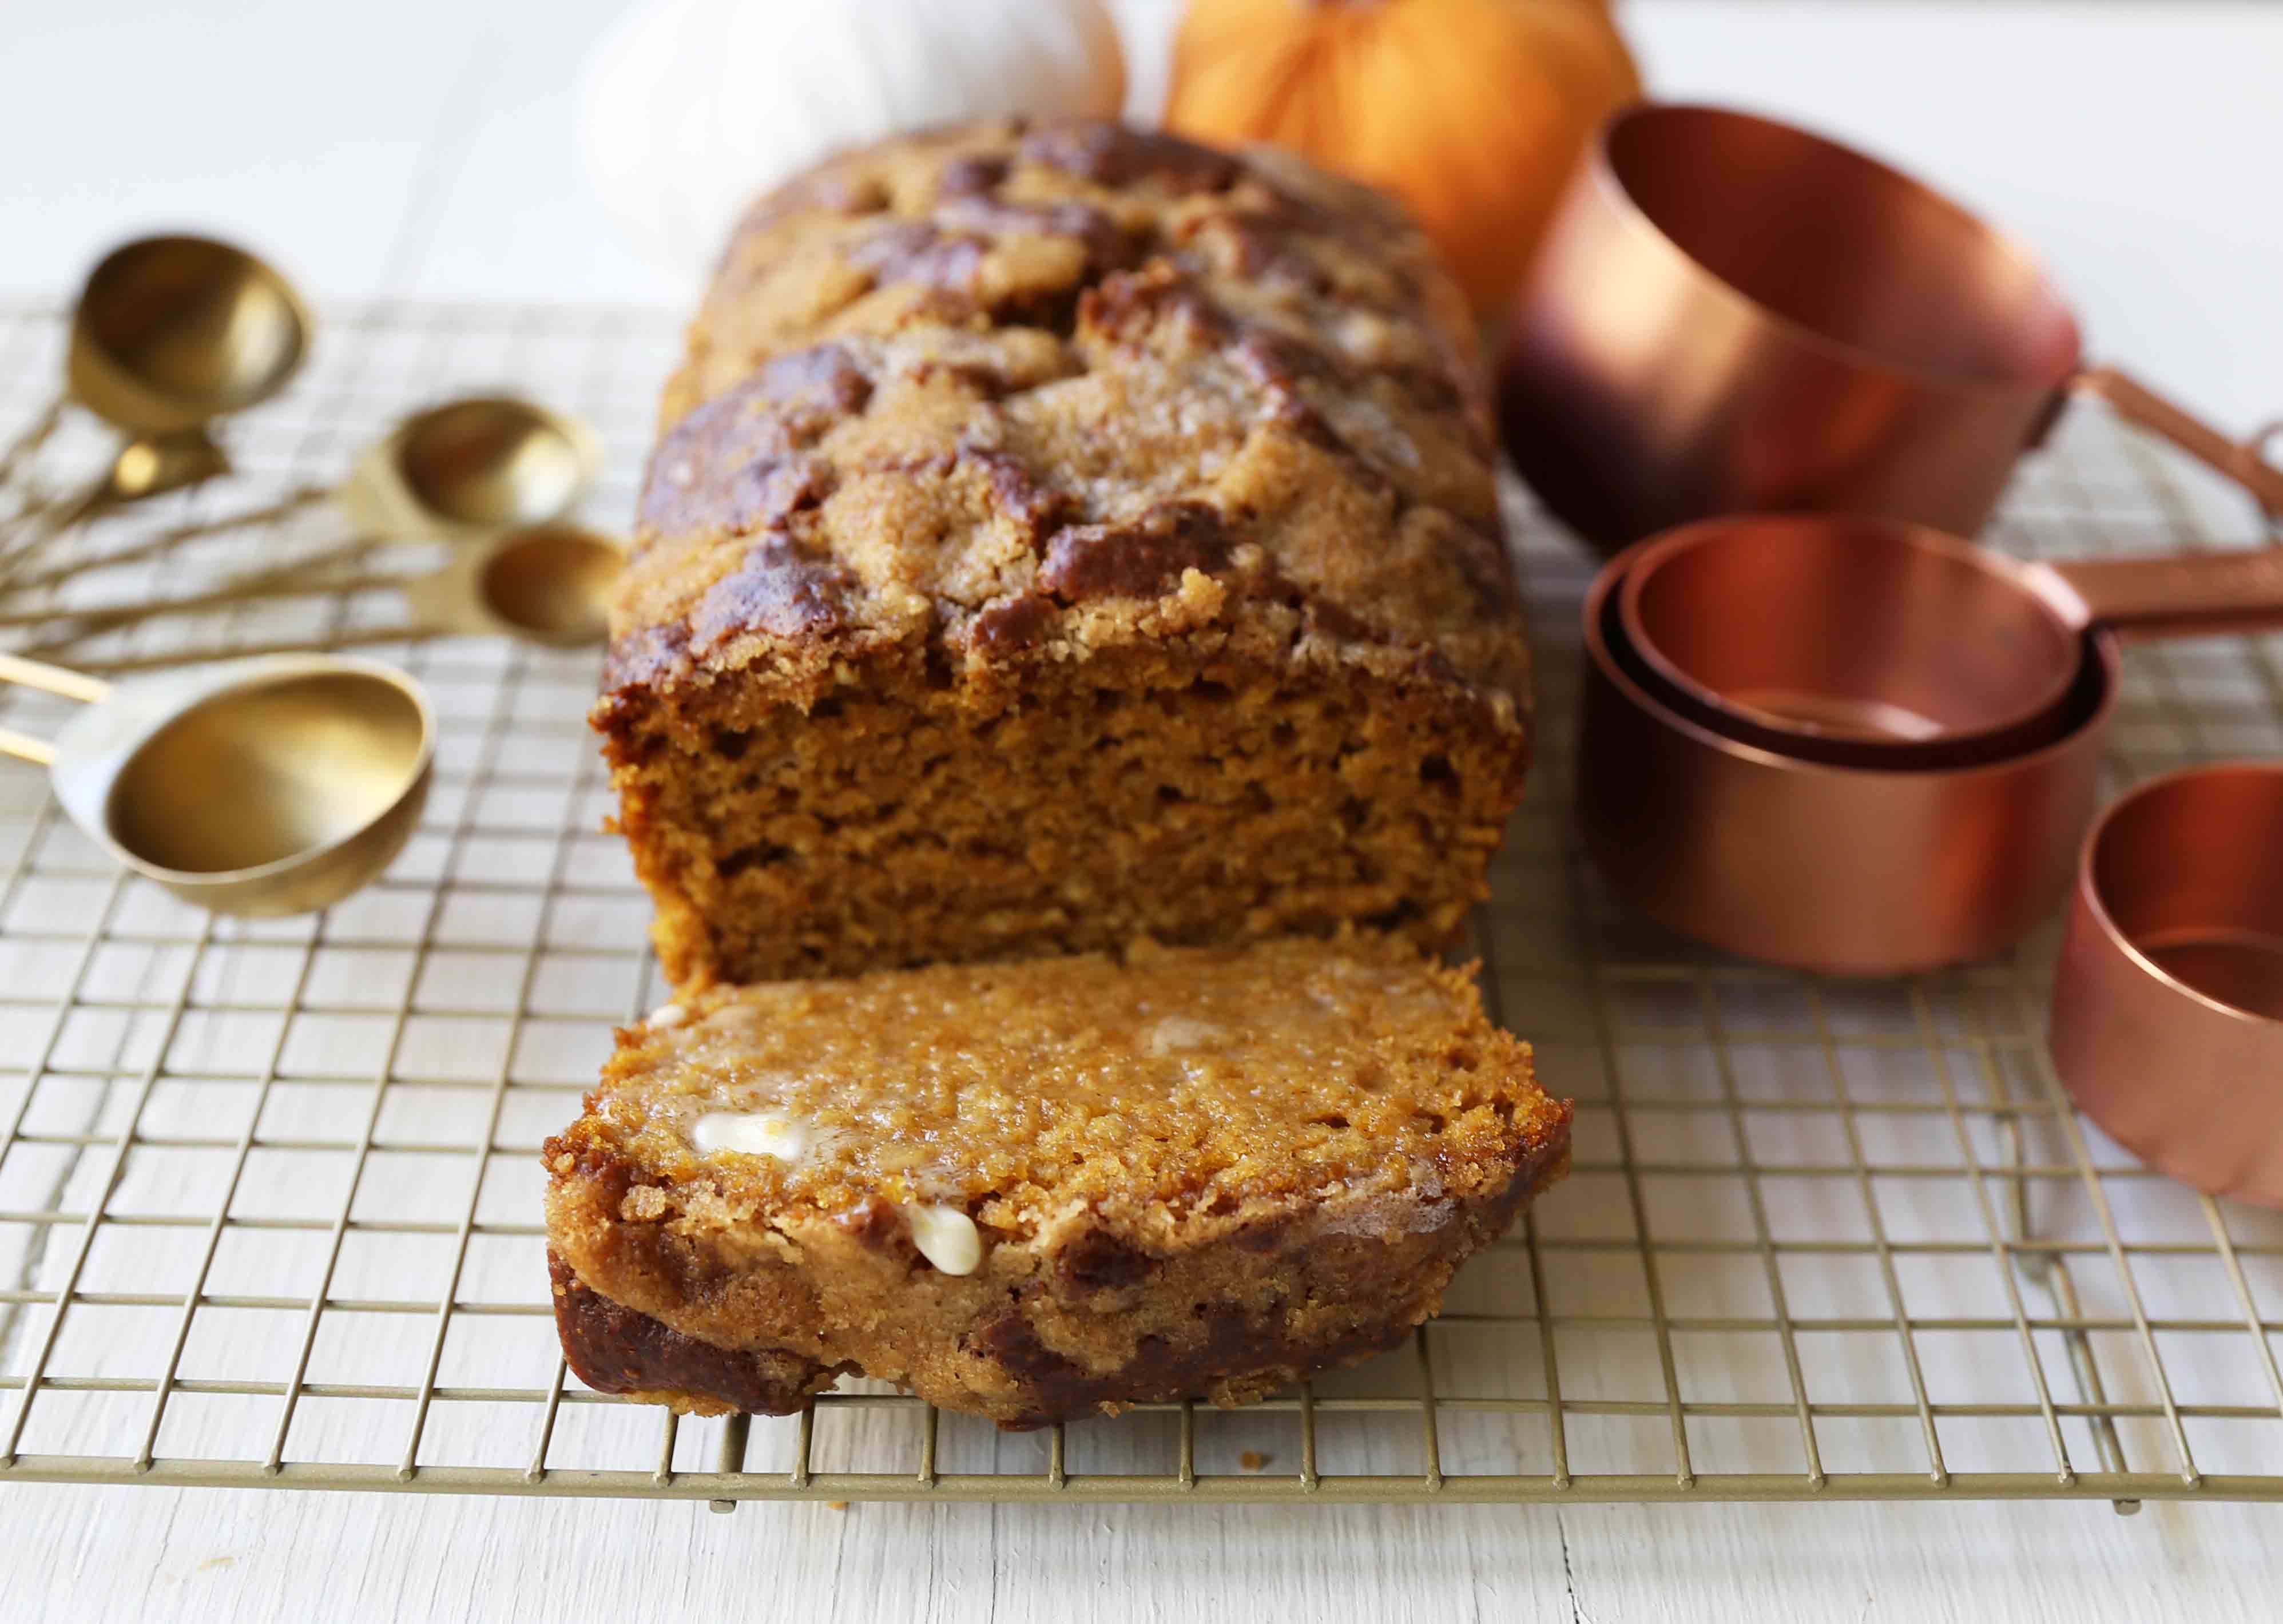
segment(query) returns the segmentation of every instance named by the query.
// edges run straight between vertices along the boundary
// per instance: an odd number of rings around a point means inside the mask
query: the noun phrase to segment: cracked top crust
[[[1383,198],[1275,152],[1225,153],[1114,125],[998,122],[898,139],[835,160],[760,201],[734,236],[669,388],[613,624],[604,707],[731,673],[769,699],[810,705],[859,660],[907,658],[952,683],[984,683],[1029,663],[1169,640],[1258,644],[1280,660],[1359,663],[1477,699],[1498,727],[1525,725],[1529,669],[1496,502],[1489,408],[1465,305],[1423,239]]]

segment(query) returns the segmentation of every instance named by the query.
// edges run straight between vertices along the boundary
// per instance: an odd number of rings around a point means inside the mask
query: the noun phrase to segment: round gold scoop
[[[538,525],[563,517],[582,498],[600,464],[600,447],[592,431],[580,421],[516,397],[488,395],[456,399],[413,413],[362,455],[339,487],[307,487],[269,506],[171,527],[135,544],[8,580],[8,589],[22,591],[49,586],[90,569],[134,562],[166,552],[187,539],[273,521],[329,497],[335,500],[362,539],[296,562],[289,570],[324,564],[378,541],[469,540],[505,526]],[[19,562],[43,535],[0,558]]]
[[[0,480],[18,469],[54,431],[66,401],[75,401],[128,436],[105,475],[60,510],[64,520],[162,493],[228,471],[229,460],[207,431],[213,421],[266,401],[286,384],[305,358],[311,321],[299,296],[280,273],[242,248],[205,238],[169,235],[131,241],[108,254],[89,275],[74,308],[66,364],[66,392],[0,456]]]
[[[600,460],[598,443],[586,425],[521,398],[489,395],[457,399],[416,412],[362,457],[348,480],[336,494],[354,521],[371,535],[415,539],[464,539],[502,527],[542,525],[567,514],[588,488]]]
[[[191,596],[73,615],[49,611],[0,614],[0,628],[69,621],[73,628],[58,643],[89,636],[158,614],[214,611],[252,602],[387,589],[400,592],[410,612],[409,623],[355,630],[325,642],[328,648],[449,635],[503,635],[551,647],[573,648],[604,641],[611,592],[626,558],[625,546],[612,536],[557,521],[503,531],[479,546],[464,550],[441,569],[418,576],[384,574],[313,578],[299,568],[264,581]],[[178,664],[203,656],[177,651],[96,667],[114,672],[154,664]],[[296,644],[230,651],[236,653],[268,653],[309,645]]]
[[[0,680],[37,687],[84,703],[51,742],[0,728],[0,752],[48,766],[58,799],[75,824],[121,863],[193,904],[226,914],[267,916],[309,911],[339,901],[377,877],[398,854],[415,828],[428,791],[435,737],[435,717],[422,689],[407,675],[370,661],[312,654],[240,661],[113,685],[75,671],[0,654]]]

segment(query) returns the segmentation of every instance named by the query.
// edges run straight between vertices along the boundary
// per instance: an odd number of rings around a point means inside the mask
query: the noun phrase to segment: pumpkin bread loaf
[[[1277,154],[1232,155],[1114,125],[1007,122],[896,139],[836,160],[762,201],[733,239],[666,395],[596,711],[637,870],[657,901],[656,945],[675,984],[855,973],[876,967],[1116,948],[1136,935],[1201,945],[1370,923],[1434,946],[1454,934],[1520,792],[1530,739],[1529,666],[1495,499],[1490,413],[1466,306],[1425,242],[1383,199]]]
[[[1119,957],[1095,955],[699,991],[625,1032],[580,1119],[548,1144],[548,1224],[557,1321],[570,1364],[588,1385],[702,1413],[791,1410],[845,1371],[899,1382],[935,1403],[1023,1428],[1142,1402],[1196,1397],[1238,1403],[1393,1345],[1435,1309],[1453,1269],[1567,1167],[1570,1109],[1538,1089],[1527,1046],[1487,1022],[1470,980],[1391,936],[1348,935],[1179,950],[1139,942]]]

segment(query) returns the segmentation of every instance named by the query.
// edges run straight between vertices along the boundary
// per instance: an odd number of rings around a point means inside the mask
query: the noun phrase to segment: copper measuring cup
[[[1629,645],[1617,604],[1625,577],[1646,547],[1617,557],[1597,576],[1586,597],[1577,800],[1586,848],[1615,894],[1662,925],[1733,953],[1832,974],[1897,975],[1988,955],[2012,944],[2053,907],[2069,884],[2077,841],[2092,810],[2102,745],[2117,696],[2119,648],[2112,634],[2091,632],[2053,740],[1997,761],[1909,771],[1812,760],[1733,738],[1684,710]]]
[[[2161,1171],[2207,1192],[2283,1206],[2283,763],[2232,763],[2186,769],[2139,785],[2107,810],[2084,841],[2054,987],[2049,1042],[2057,1070],[2076,1102],[2109,1134]]]
[[[1936,192],[1868,157],[1795,127],[1715,107],[1641,104],[1614,115],[1586,154],[1512,309],[1499,382],[1507,449],[1531,488],[1570,526],[1609,549],[1685,522],[1721,513],[1804,511],[1880,513],[1971,536],[1987,519],[2022,452],[2038,445],[2074,394],[2090,394],[2245,486],[2271,517],[2283,513],[2283,474],[2260,455],[2283,423],[2240,445],[2115,368],[2085,365],[2077,319],[2045,273],[2022,248]]]
[[[2283,551],[2259,551],[2025,563],[1926,527],[1880,518],[1771,514],[1703,521],[1644,543],[1624,577],[1618,606],[1628,645],[1681,708],[1734,738],[1818,760],[1891,769],[1942,767],[2022,753],[2066,728],[2066,702],[2084,659],[2084,634],[2097,627],[2132,639],[2264,628],[2283,621]]]

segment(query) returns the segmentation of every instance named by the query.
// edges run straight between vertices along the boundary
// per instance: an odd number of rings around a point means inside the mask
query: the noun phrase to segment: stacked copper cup
[[[2128,797],[2087,841],[2105,731],[2117,703],[2121,639],[2283,627],[2283,550],[2028,565],[1971,544],[2021,454],[2040,442],[2075,394],[2090,393],[2244,485],[2271,517],[2283,512],[2283,472],[2117,370],[2085,366],[2077,320],[2022,249],[1897,170],[1803,130],[1722,109],[1646,105],[1618,114],[1588,154],[1514,310],[1500,379],[1508,449],[1544,501],[1612,557],[1587,594],[1578,796],[1586,846],[1617,893],[1666,925],[1733,952],[1827,973],[1904,974],[2006,949],[2076,887],[2053,1019],[2054,1057],[2081,1104],[2151,1162],[2203,1188],[2283,1204],[2283,769],[2242,765],[2177,776]]]

